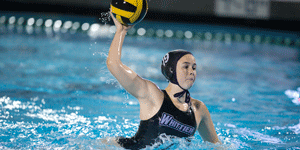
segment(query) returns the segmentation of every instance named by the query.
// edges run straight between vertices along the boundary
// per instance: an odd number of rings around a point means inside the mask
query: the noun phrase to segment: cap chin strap
[[[189,91],[183,88],[178,84],[177,85],[182,89],[184,90],[181,92],[175,93],[174,96],[175,98],[179,97],[180,98],[181,97],[186,93],[185,103],[188,103],[189,105],[190,101],[190,95]]]
[[[169,81],[174,84],[178,85],[183,91],[181,92],[175,93],[174,96],[176,98],[178,97],[179,98],[181,97],[186,93],[185,103],[189,104],[190,107],[190,95],[189,91],[181,87],[177,79],[176,73],[176,69],[173,73],[174,74],[173,76]]]

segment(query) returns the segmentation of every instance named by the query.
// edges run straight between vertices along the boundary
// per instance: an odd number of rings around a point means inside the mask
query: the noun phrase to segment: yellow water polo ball
[[[122,24],[126,26],[130,25],[134,25],[140,22],[145,16],[148,10],[148,7],[147,0],[112,0],[111,5],[111,11],[115,18]]]

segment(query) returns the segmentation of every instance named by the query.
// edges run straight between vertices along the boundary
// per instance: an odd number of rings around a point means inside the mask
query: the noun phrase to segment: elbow
[[[222,142],[217,138],[215,139],[205,139],[203,140],[209,142],[213,144],[218,144],[222,145]]]
[[[117,62],[115,59],[112,59],[108,57],[106,61],[107,68],[108,67],[112,66],[118,63]]]
[[[113,60],[108,58],[106,61],[106,64],[109,71],[112,72],[112,70],[116,70],[117,67],[120,62],[116,60]]]
[[[107,67],[111,66],[113,63],[110,59],[107,59],[106,62]]]
[[[214,144],[218,144],[222,145],[222,142],[218,139],[211,142]]]
[[[107,59],[106,62],[107,67],[110,71],[113,67],[114,63],[115,62],[109,59]]]

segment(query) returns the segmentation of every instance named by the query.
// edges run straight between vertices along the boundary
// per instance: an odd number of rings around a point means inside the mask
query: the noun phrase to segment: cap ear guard
[[[172,79],[173,75],[173,70],[171,66],[169,65],[161,65],[161,69],[162,73],[166,78],[166,79],[170,81]]]
[[[174,75],[173,74],[173,70],[170,66],[169,68],[169,73],[168,71],[169,76],[168,74],[169,80],[168,78],[169,81],[172,80],[172,79]]]

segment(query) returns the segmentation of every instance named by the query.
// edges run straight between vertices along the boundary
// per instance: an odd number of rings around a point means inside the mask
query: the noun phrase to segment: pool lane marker
[[[150,29],[140,28],[133,28],[126,33],[130,36],[145,37],[149,37],[169,39],[183,39],[205,41],[216,41],[221,42],[230,43],[234,41],[239,42],[244,42],[256,44],[264,44],[279,45],[300,48],[300,38],[293,38],[285,36],[257,35],[259,34],[254,35],[238,33],[234,33],[224,32],[226,33],[219,32],[215,33],[209,32],[201,32],[185,31],[179,30],[175,31],[170,29],[166,30],[149,28]],[[109,25],[100,24],[96,23],[92,24],[86,22],[84,23],[68,21],[57,20],[37,18],[30,17],[28,18],[21,17],[17,18],[14,16],[0,16],[0,26],[7,25],[13,25],[31,27],[38,27],[51,28],[57,32],[61,31],[61,32],[65,33],[69,31],[72,33],[77,32],[87,32],[92,35],[96,38],[100,36],[95,33],[101,34],[100,37],[107,36],[114,33],[115,29],[113,26]],[[6,31],[0,31],[1,33]]]

